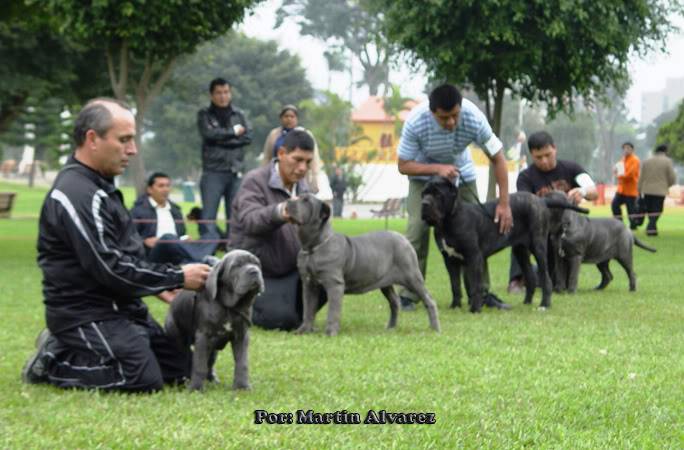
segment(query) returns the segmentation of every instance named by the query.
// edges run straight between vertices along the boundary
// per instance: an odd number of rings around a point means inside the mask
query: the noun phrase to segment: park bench
[[[16,194],[15,192],[0,192],[0,218],[9,218],[10,214]]]
[[[382,205],[381,209],[377,210],[371,209],[371,213],[373,214],[373,217],[380,218],[385,218],[385,229],[388,229],[388,218],[396,216],[403,216],[402,206],[403,200],[402,198],[388,198]]]

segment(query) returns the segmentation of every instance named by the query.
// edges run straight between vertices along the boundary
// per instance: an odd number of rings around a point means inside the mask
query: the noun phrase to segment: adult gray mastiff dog
[[[298,227],[298,233],[302,248],[298,255],[297,263],[303,285],[303,321],[297,333],[313,332],[313,324],[320,287],[325,288],[328,300],[328,315],[326,329],[328,335],[335,335],[339,332],[342,299],[345,294],[359,294],[380,289],[390,305],[390,317],[387,327],[392,328],[396,326],[400,300],[392,285],[398,284],[414,292],[423,302],[427,310],[431,328],[439,332],[440,327],[436,305],[425,287],[423,278],[419,270],[416,253],[406,238],[398,233],[385,231],[368,233],[357,237],[349,237],[333,232],[329,220],[331,213],[330,207],[310,194],[305,194],[296,199],[287,202],[287,212]]]
[[[537,284],[535,275],[529,259],[529,253],[533,254],[536,260],[542,288],[542,307],[547,308],[551,306],[551,284],[547,263],[547,243],[549,231],[550,208],[568,208],[583,212],[589,212],[566,201],[554,202],[546,201],[529,192],[519,192],[510,195],[510,205],[515,225],[509,234],[499,234],[498,225],[494,221],[495,201],[477,205],[464,202],[459,199],[457,186],[446,178],[434,177],[426,186],[422,194],[421,214],[423,220],[433,227],[436,240],[450,277],[452,289],[452,308],[461,306],[461,287],[460,282],[461,266],[465,266],[465,275],[471,313],[480,312],[482,307],[482,276],[485,259],[506,247],[512,246],[514,255],[522,268],[526,286],[525,304],[530,304]]]
[[[636,291],[636,275],[633,269],[633,249],[635,245],[651,252],[657,252],[654,248],[648,246],[635,237],[622,221],[611,218],[589,218],[578,214],[573,211],[568,210],[563,212],[560,222],[559,255],[566,264],[560,267],[567,267],[567,274],[561,273],[557,276],[561,281],[560,289],[565,289],[573,294],[577,289],[579,272],[581,263],[596,264],[601,274],[601,282],[595,289],[602,290],[612,281],[613,277],[609,267],[610,260],[615,259],[623,267],[629,279],[629,291]]]
[[[225,255],[211,270],[204,289],[196,293],[191,291],[184,290],[173,300],[165,322],[166,334],[175,339],[180,350],[188,353],[194,344],[191,380],[188,386],[190,390],[202,390],[205,380],[217,381],[213,368],[218,352],[231,342],[235,366],[234,370],[233,389],[246,389],[250,388],[248,370],[249,327],[251,323],[251,308],[257,295],[265,289],[259,259],[248,251],[234,250]]]

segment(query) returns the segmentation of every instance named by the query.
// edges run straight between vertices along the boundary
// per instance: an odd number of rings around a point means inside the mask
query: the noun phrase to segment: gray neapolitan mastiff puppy
[[[297,225],[302,248],[298,256],[298,268],[303,284],[303,322],[296,332],[303,333],[312,331],[320,287],[325,288],[328,300],[328,315],[326,329],[327,335],[337,335],[340,326],[341,304],[344,294],[359,294],[380,289],[388,301],[391,313],[387,328],[395,328],[400,303],[398,295],[393,288],[394,283],[403,286],[417,294],[426,306],[431,328],[439,332],[440,327],[436,305],[425,287],[423,278],[420,272],[415,251],[406,238],[398,233],[385,231],[368,233],[357,237],[349,237],[332,231],[330,221],[330,207],[311,194],[305,194],[297,199],[288,201],[287,211]]]
[[[612,281],[613,276],[609,268],[610,259],[616,259],[626,272],[629,279],[629,291],[636,291],[636,276],[633,269],[633,246],[635,245],[651,252],[657,252],[654,248],[647,246],[632,234],[622,221],[611,218],[603,218],[591,219],[566,209],[562,214],[560,221],[559,255],[567,264],[567,274],[558,274],[561,281],[561,288],[565,288],[572,293],[576,291],[581,263],[587,263],[596,264],[601,274],[601,283],[595,288],[599,290],[603,289]]]
[[[234,250],[225,255],[211,270],[203,290],[196,292],[184,290],[173,300],[165,322],[166,333],[175,340],[180,350],[187,353],[194,344],[192,371],[189,390],[201,390],[205,380],[217,381],[213,371],[218,351],[223,349],[230,340],[235,363],[234,370],[233,389],[246,389],[250,388],[248,370],[249,327],[251,323],[251,308],[257,295],[265,289],[259,259],[248,251]]]
[[[475,205],[459,200],[457,185],[445,178],[435,176],[426,186],[422,194],[421,213],[423,221],[434,227],[435,239],[442,254],[451,280],[452,292],[452,308],[461,306],[461,287],[460,280],[461,266],[464,265],[471,313],[480,312],[482,307],[482,282],[484,263],[486,258],[511,245],[514,255],[522,268],[526,286],[525,304],[530,304],[537,284],[535,274],[529,260],[530,252],[535,256],[541,280],[542,294],[541,307],[548,308],[551,304],[551,284],[547,263],[547,244],[550,222],[550,208],[567,208],[586,213],[586,209],[576,207],[567,201],[546,201],[529,192],[520,192],[509,195],[514,224],[510,233],[503,235],[499,233],[499,225],[493,221],[496,201]]]

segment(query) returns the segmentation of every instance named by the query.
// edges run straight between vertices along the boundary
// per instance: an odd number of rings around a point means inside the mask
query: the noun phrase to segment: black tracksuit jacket
[[[140,297],[182,287],[184,278],[181,268],[170,264],[151,263],[144,260],[145,253],[143,244],[129,213],[124,206],[122,194],[111,181],[78,161],[72,156],[61,171],[45,199],[40,216],[38,243],[38,263],[43,273],[43,289],[47,326],[54,334],[89,322],[124,318],[143,321],[147,316],[147,308]]]

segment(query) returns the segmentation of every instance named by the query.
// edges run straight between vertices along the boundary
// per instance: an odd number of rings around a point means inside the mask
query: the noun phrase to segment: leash
[[[479,200],[479,196],[477,192],[472,189],[470,184],[468,183],[464,183],[463,185],[471,194],[475,199],[480,208],[486,216],[493,220],[494,220],[494,216],[493,218],[486,209],[483,203]],[[460,182],[460,177],[459,180]]]

